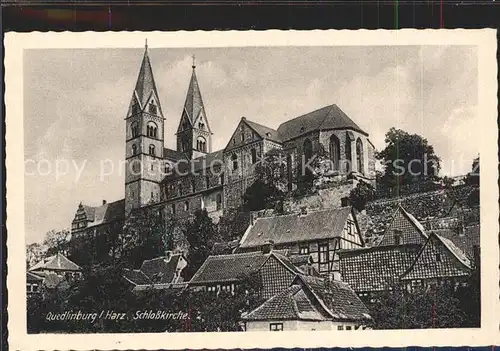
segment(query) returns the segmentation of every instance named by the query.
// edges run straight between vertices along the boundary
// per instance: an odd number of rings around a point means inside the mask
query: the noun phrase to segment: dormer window
[[[149,105],[149,113],[154,114],[156,115],[157,113],[157,107],[152,100]]]

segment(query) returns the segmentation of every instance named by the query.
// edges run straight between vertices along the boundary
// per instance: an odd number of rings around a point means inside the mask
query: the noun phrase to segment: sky
[[[196,71],[208,119],[213,133],[213,151],[224,148],[242,116],[273,128],[287,120],[322,107],[335,103],[363,129],[378,150],[384,149],[384,135],[392,126],[425,137],[442,160],[442,175],[459,175],[469,172],[473,158],[479,153],[477,117],[478,65],[477,48],[473,46],[437,46],[261,47],[197,49],[149,48],[149,54],[165,118],[165,147],[175,148],[175,136],[191,74],[192,54],[196,57]],[[69,229],[79,203],[97,206],[104,200],[115,201],[124,197],[124,174],[117,169],[104,168],[109,175],[102,174],[103,165],[116,164],[124,160],[125,144],[125,118],[145,49],[31,49],[24,52],[24,122],[26,243],[42,241],[46,232],[52,229]]]

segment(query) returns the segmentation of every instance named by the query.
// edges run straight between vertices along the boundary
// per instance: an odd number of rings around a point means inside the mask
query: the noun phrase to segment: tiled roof
[[[414,261],[422,245],[414,244],[406,244],[408,245],[384,246],[339,251],[340,265],[340,269],[342,280],[349,284],[356,292],[371,292],[384,290],[398,282],[401,276]]]
[[[42,269],[52,270],[71,271],[81,271],[81,267],[80,267],[60,253],[42,260],[29,269],[30,271],[34,271]]]
[[[394,214],[391,222],[386,229],[384,234],[378,246],[395,245],[395,235],[394,230],[399,230],[401,234],[400,244],[422,244],[427,240],[428,236],[426,233],[424,228],[418,220],[400,205],[399,205]]]
[[[359,298],[351,287],[347,283],[343,282],[305,275],[299,275],[296,279],[296,281],[302,281],[305,285],[314,295],[322,306],[327,310],[334,320],[369,320],[372,318],[368,309]]]
[[[337,105],[333,104],[319,109],[293,119],[283,123],[278,127],[278,131],[280,140],[285,141],[289,140],[310,132],[328,129],[351,129],[359,132],[363,134],[368,135],[341,110]]]
[[[328,320],[329,316],[325,312],[321,313],[314,305],[314,304],[308,297],[304,291],[302,285],[298,284],[292,286],[272,297],[255,309],[247,314],[242,315],[243,320],[261,321],[274,320],[308,320],[317,321]]]
[[[467,256],[449,240],[431,232],[429,239],[420,251],[417,257],[401,278],[403,280],[425,279],[434,278],[463,277],[469,275],[471,271],[471,263]]]
[[[257,247],[262,245],[269,240],[273,240],[275,244],[324,239],[340,236],[349,215],[351,212],[351,207],[343,207],[344,208],[331,209],[313,212],[303,215],[296,214],[272,217],[258,218],[247,233],[242,239],[240,245],[241,248]]]
[[[254,252],[242,253],[225,255],[209,256],[191,279],[190,284],[204,284],[218,282],[227,282],[238,281],[244,277],[257,272],[271,255],[274,254],[281,263],[287,262],[286,266],[289,268],[288,261],[284,256],[280,255],[274,251],[265,255],[260,251],[256,251]],[[292,265],[295,271],[297,269]]]
[[[27,282],[39,282],[43,281],[43,277],[41,277],[37,275],[30,272],[27,272],[26,274],[26,278]]]
[[[164,152],[163,154],[164,158],[168,159],[172,161],[178,161],[182,159],[186,159],[187,157],[183,152],[167,148],[164,148]]]
[[[136,270],[124,269],[124,278],[134,285],[148,285],[152,284],[152,282],[149,278],[149,277],[144,274],[141,270]]]
[[[151,281],[162,284],[165,283],[172,283],[174,279],[178,264],[182,254],[176,254],[171,256],[170,260],[167,261],[165,257],[160,257],[150,260],[144,261],[140,269],[144,274],[148,276]]]
[[[481,226],[477,225],[464,228],[464,234],[460,235],[452,229],[435,230],[431,231],[442,237],[450,240],[467,255],[470,259],[474,259],[474,247],[479,246],[480,244],[480,227]]]
[[[249,120],[245,118],[244,119],[244,120],[261,138],[271,140],[280,143],[281,139],[279,138],[278,131],[275,130],[266,126],[260,124]]]

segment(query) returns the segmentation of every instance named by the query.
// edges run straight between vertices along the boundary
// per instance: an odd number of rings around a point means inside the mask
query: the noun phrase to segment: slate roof
[[[351,129],[359,132],[365,135],[368,135],[341,110],[337,105],[333,104],[319,109],[293,119],[283,123],[278,128],[278,132],[280,140],[287,141],[308,133],[319,130],[336,129]]]
[[[291,264],[287,258],[275,251],[264,255],[261,251],[224,255],[209,256],[191,279],[190,284],[206,284],[220,282],[235,282],[250,274],[256,273],[272,254],[289,269],[297,273],[297,268]]]
[[[305,275],[300,275],[295,279],[302,281],[305,285],[314,295],[323,307],[327,310],[334,320],[368,320],[372,319],[367,308],[359,298],[351,287],[347,283],[340,281],[324,279],[324,278]]]
[[[397,283],[402,275],[414,261],[422,245],[414,244],[405,244],[407,245],[387,246],[355,249],[351,250],[339,250],[340,270],[342,280],[349,284],[356,292],[371,292],[382,291]]]
[[[35,271],[43,269],[46,270],[75,271],[81,271],[82,269],[78,265],[71,261],[62,254],[59,253],[55,255],[42,260],[29,269],[29,271]]]
[[[144,261],[139,270],[124,269],[124,278],[126,279],[136,286],[143,285],[171,284],[174,280],[175,275],[179,261],[181,258],[182,254],[173,254],[168,261],[167,261],[165,256],[159,257],[149,260]]]
[[[471,259],[474,259],[474,247],[480,246],[480,225],[465,227],[463,235],[460,235],[454,231],[449,229],[441,230],[433,230],[434,233],[442,237],[450,240],[462,251]]]
[[[261,305],[247,314],[242,314],[242,319],[248,321],[286,320],[306,320],[319,321],[328,320],[328,315],[324,312],[317,309],[312,301],[308,297],[299,283],[291,286],[285,290],[267,300]]]
[[[30,272],[27,272],[26,274],[26,278],[27,282],[34,283],[38,283],[43,281],[43,277],[37,275]]]
[[[243,116],[243,120],[263,139],[266,139],[280,143],[281,141],[279,134],[276,130],[255,122],[251,121],[244,117]]]
[[[324,239],[340,236],[349,215],[352,211],[350,207],[344,207],[342,208],[330,209],[312,212],[304,215],[300,215],[296,214],[272,217],[266,217],[258,218],[241,240],[240,247],[245,248],[262,246],[266,242],[270,240],[277,244]]]
[[[88,227],[125,219],[125,198],[117,201],[104,204],[104,205],[94,207],[92,206],[82,205],[84,209],[87,216],[88,223]]]
[[[177,165],[177,170],[183,174],[178,174],[174,172],[171,174],[166,175],[163,181],[167,181],[181,177],[189,174],[190,175],[192,174],[191,169],[195,172],[203,169],[210,168],[212,164],[214,166],[219,165],[223,168],[223,150],[218,150],[196,158],[192,160],[187,159],[185,156],[181,159],[189,161],[187,162],[183,162]],[[217,164],[212,162],[217,161]]]
[[[401,278],[401,280],[429,279],[436,278],[463,277],[469,275],[472,268],[472,264],[467,255],[454,245],[452,241],[435,234],[431,233],[429,239],[420,251],[417,257]],[[440,254],[439,262],[436,257],[436,253]]]
[[[187,159],[187,157],[183,152],[167,148],[164,148],[164,154],[163,152],[164,158],[165,158],[175,162],[180,160],[183,159]]]
[[[147,102],[152,92],[155,94],[157,99],[160,99],[157,91],[150,61],[148,53],[147,47],[146,47],[140,69],[134,92],[134,93],[138,100],[141,105],[141,108],[144,109]],[[158,102],[158,108],[161,110],[160,104]]]
[[[184,109],[188,117],[193,124],[198,116],[199,116],[200,112],[204,110],[204,106],[194,66],[193,67],[192,74],[185,100]]]
[[[298,275],[290,287],[267,300],[261,305],[247,314],[242,315],[243,320],[263,321],[288,320],[302,320],[323,321],[327,320],[342,321],[367,321],[371,319],[368,309],[366,307],[350,287],[345,283],[338,281],[329,281],[322,278],[302,275]]]

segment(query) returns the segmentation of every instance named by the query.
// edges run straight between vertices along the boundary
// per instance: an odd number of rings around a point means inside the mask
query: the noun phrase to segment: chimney
[[[168,262],[169,262],[172,256],[172,251],[168,250],[169,251],[165,251],[165,261]]]
[[[274,241],[272,240],[267,240],[262,246],[262,253],[264,254],[268,254],[273,250],[274,246]]]
[[[104,199],[103,201],[102,199],[102,205],[106,205],[107,203],[108,202]]]

